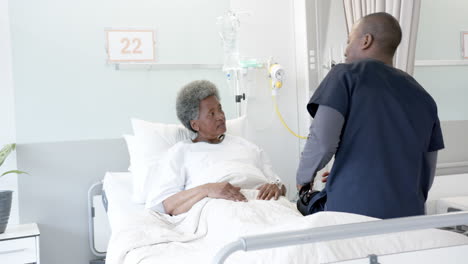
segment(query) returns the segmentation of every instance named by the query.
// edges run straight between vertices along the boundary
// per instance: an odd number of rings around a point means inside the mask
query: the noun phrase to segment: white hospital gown
[[[178,143],[171,148],[166,155],[160,162],[157,167],[152,169],[149,176],[151,185],[146,205],[146,207],[163,213],[165,212],[162,202],[167,198],[178,192],[196,187],[207,183],[222,182],[228,182],[243,189],[254,189],[265,183],[276,182],[280,181],[279,177],[273,172],[271,164],[264,151],[255,145],[242,138],[230,135],[226,135],[223,141],[218,144],[212,144],[204,142],[193,143],[190,139]]]

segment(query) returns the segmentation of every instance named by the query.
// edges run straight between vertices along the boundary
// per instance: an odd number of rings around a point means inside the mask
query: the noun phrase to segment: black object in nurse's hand
[[[299,198],[297,201],[297,208],[304,216],[308,215],[325,210],[326,194],[325,190],[321,191],[313,190],[311,187],[310,183],[303,185],[299,191]]]

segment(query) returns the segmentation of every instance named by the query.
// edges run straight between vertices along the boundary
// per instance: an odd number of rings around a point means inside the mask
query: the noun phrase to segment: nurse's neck
[[[380,59],[380,61],[381,61],[387,65],[393,67],[393,58],[387,58],[385,59]]]
[[[373,59],[381,62],[389,66],[393,67],[393,56],[390,56],[379,53],[375,52],[377,53],[370,54],[369,59]]]

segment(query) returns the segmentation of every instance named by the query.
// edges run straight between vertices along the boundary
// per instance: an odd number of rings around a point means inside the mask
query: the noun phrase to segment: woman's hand
[[[213,198],[217,198],[235,201],[247,201],[247,200],[244,195],[240,192],[241,187],[236,187],[227,182],[222,182],[218,183],[213,183],[207,184],[208,190],[208,192],[207,196]]]
[[[279,188],[277,184],[270,184],[266,183],[268,184],[264,184],[256,189],[259,190],[259,195],[258,193],[257,199],[264,200],[269,200],[274,197],[275,200],[279,200],[277,199],[282,195],[284,195],[284,188]],[[284,186],[283,184],[282,187]]]

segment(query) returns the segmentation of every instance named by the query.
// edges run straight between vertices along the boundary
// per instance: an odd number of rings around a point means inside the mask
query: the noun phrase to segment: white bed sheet
[[[108,202],[108,208],[107,213],[110,227],[112,232],[115,232],[130,225],[133,225],[141,221],[144,208],[144,204],[137,204],[132,202],[132,174],[129,172],[107,172],[103,181],[103,186]]]

